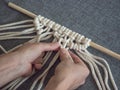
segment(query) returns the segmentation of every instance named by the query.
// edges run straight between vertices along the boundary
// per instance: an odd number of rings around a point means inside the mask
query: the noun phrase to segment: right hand
[[[89,71],[87,67],[83,61],[77,56],[74,53],[70,52],[69,52],[65,49],[61,48],[60,51],[60,57],[61,61],[59,65],[56,68],[54,76],[52,76],[52,77],[48,83],[47,87],[46,85],[46,90],[71,90],[75,89],[79,86],[83,84],[84,84],[86,79],[89,74]]]

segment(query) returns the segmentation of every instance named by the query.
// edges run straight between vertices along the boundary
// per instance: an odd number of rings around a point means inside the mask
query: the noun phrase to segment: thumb
[[[63,48],[61,48],[60,51],[60,57],[61,61],[73,62],[72,58],[69,53],[68,50],[67,50]]]

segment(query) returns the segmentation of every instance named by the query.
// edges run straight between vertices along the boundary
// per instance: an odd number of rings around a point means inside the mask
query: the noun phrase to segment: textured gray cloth
[[[12,9],[11,9],[7,6],[7,2],[10,1],[15,3],[26,9],[35,13],[38,14],[42,15],[50,19],[75,31],[84,35],[89,38],[90,38],[95,42],[114,51],[118,53],[120,53],[120,1],[118,0],[1,0],[0,3],[0,24],[8,23],[10,22],[22,20],[30,18],[18,12]],[[89,47],[89,51],[94,54],[101,57],[105,58],[108,62],[110,66],[117,85],[120,90],[120,61],[107,55],[95,50],[96,49],[90,48]],[[97,90],[97,87],[93,79],[90,74],[90,76],[87,79],[85,84],[77,89],[78,90]],[[7,41],[0,41],[0,44],[4,46],[7,50],[19,44],[24,42],[26,40],[11,40]],[[27,90],[29,89],[30,81],[28,81],[19,89],[23,90]]]

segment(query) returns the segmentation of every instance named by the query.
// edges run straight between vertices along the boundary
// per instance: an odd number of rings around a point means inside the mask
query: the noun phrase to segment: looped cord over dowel
[[[86,49],[88,47],[91,40],[92,39],[85,38],[84,36],[72,31],[72,30],[69,29],[63,26],[61,26],[61,25],[54,22],[46,18],[43,18],[45,17],[38,15],[40,16],[37,16],[34,20],[34,22],[36,30],[38,30],[38,32],[41,32],[37,34],[41,34],[43,31],[43,29],[41,28],[46,27],[50,27],[53,31],[53,33],[54,31],[53,36],[58,39],[59,43],[61,41],[61,43],[63,41],[64,43],[64,38],[67,38],[66,40],[68,41],[66,45],[70,47],[72,48],[70,49],[74,48],[75,50]],[[69,39],[71,40],[67,40],[67,39]],[[62,39],[62,41],[60,40]]]

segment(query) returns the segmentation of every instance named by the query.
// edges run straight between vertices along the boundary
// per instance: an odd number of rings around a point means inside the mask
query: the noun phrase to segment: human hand
[[[32,67],[33,65],[36,69],[40,69],[42,65],[41,64],[42,58],[44,54],[45,51],[49,51],[56,50],[59,48],[59,44],[57,43],[28,43],[30,44],[26,44],[21,47],[17,50],[16,50],[13,52],[7,53],[9,54],[4,54],[0,56],[0,78],[1,76],[0,81],[0,87],[4,85],[10,81],[16,78],[21,76],[25,76],[31,74],[32,72]]]
[[[33,43],[29,44],[29,43],[25,45],[16,51],[17,52],[19,57],[15,59],[20,59],[18,60],[17,61],[21,60],[20,61],[20,63],[26,67],[23,69],[26,69],[23,75],[31,74],[32,70],[32,66],[33,66],[37,69],[40,69],[42,67],[42,63],[41,65],[43,57],[46,51],[53,51],[58,50],[59,46],[59,44],[57,43],[35,43],[31,44]]]
[[[52,77],[48,83],[48,85],[47,85],[45,90],[71,90],[75,89],[79,86],[83,84],[84,84],[85,80],[89,74],[89,71],[87,67],[81,59],[77,56],[71,52],[66,51],[68,50],[62,49],[60,51],[60,57],[61,61],[59,65],[56,68],[54,76]]]

